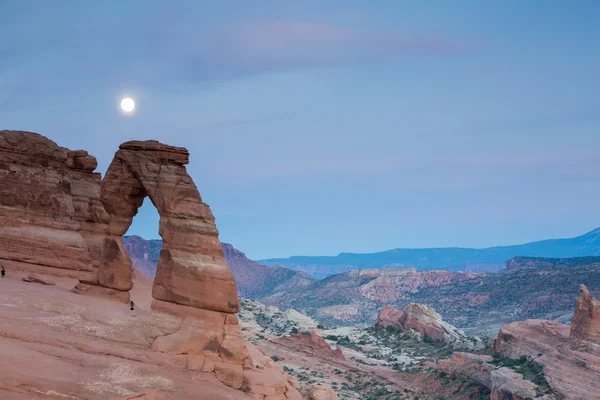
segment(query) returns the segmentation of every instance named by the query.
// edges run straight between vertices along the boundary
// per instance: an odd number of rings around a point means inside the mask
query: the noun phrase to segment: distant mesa
[[[483,249],[461,248],[430,248],[416,249],[400,248],[374,253],[359,254],[355,253],[342,253],[336,256],[295,256],[287,258],[265,259],[258,262],[269,266],[278,264],[283,267],[307,273],[312,276],[320,279],[335,274],[345,273],[351,270],[397,268],[401,266],[407,268],[411,267],[419,270],[444,269],[452,271],[473,272],[498,272],[505,268],[505,263],[514,257],[521,256],[559,258],[568,258],[590,256],[600,256],[600,227],[583,235],[573,238],[544,240],[520,245],[492,247]]]

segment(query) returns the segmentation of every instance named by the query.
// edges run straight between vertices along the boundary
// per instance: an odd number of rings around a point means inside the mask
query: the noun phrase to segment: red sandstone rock
[[[313,386],[306,391],[306,395],[308,400],[336,400],[339,398],[334,391],[330,387],[326,386]]]
[[[283,337],[276,340],[277,343],[281,345],[312,356],[332,360],[346,361],[346,359],[340,347],[335,350],[334,351],[317,330],[313,330],[313,331],[295,334],[288,337]]]
[[[194,307],[228,313],[234,313],[240,310],[234,278],[226,264],[212,213],[207,205],[203,203],[196,186],[184,167],[188,162],[189,155],[186,149],[164,145],[155,141],[131,141],[121,145],[102,182],[102,202],[111,217],[103,247],[103,257],[98,276],[100,285],[121,290],[128,290],[131,284],[131,262],[122,244],[121,236],[126,232],[145,197],[148,196],[156,207],[160,216],[160,234],[164,240],[153,289],[153,298]]]
[[[418,331],[422,336],[426,336],[436,341],[442,341],[451,344],[459,345],[461,342],[461,335],[455,327],[443,321],[441,316],[432,309],[422,304],[414,303],[409,303],[402,312],[389,306],[384,307],[380,312],[377,319],[376,327],[386,327],[391,326],[403,332],[411,330]],[[465,345],[470,344],[465,341]]]
[[[500,330],[494,344],[494,351],[500,353],[506,357],[515,359],[523,356],[534,359],[536,363],[542,365],[544,374],[552,389],[566,399],[595,399],[600,391],[600,346],[596,343],[579,339],[573,340],[569,338],[570,327],[553,321],[535,320],[526,320],[505,325]]]
[[[576,305],[575,312],[572,319],[571,326],[570,335],[572,338],[600,342],[600,302],[592,296],[585,285],[580,285],[579,290],[579,295],[576,300]]]
[[[33,304],[18,300],[18,307],[8,303],[11,279],[4,280],[0,313],[4,335],[0,337],[0,354],[7,363],[0,370],[0,392],[70,398],[104,399],[108,398],[151,399],[175,398],[222,399],[248,398],[242,392],[223,387],[219,382],[238,390],[246,380],[253,396],[262,400],[300,400],[297,383],[272,360],[255,352],[250,358],[235,314],[239,308],[235,282],[225,262],[213,216],[183,166],[188,162],[188,150],[164,145],[154,141],[123,143],[100,186],[100,175],[89,172],[97,166],[96,160],[84,151],[70,151],[37,134],[1,131],[0,136],[0,215],[0,260],[12,269],[29,267],[35,272],[80,278],[72,292],[97,295],[97,298],[71,298],[74,294],[58,288],[45,287],[46,292],[33,293],[42,285],[30,285],[24,298]],[[128,308],[106,300],[111,296],[123,302],[129,301],[133,278],[130,261],[121,240],[146,195],[155,204],[161,217],[160,225],[163,247],[153,288],[154,301],[144,300],[140,304],[152,305],[153,311],[136,309],[137,318],[129,317]],[[44,278],[31,276],[26,281],[49,282]]]
[[[396,328],[402,328],[400,321],[406,317],[404,312],[391,306],[387,305],[379,312],[376,322],[375,327],[382,327],[384,328],[390,326]]]
[[[0,131],[0,219],[2,223],[0,230],[0,259],[16,262],[19,268],[40,271],[52,269],[52,274],[68,276],[67,270],[92,271],[100,254],[99,240],[107,223],[107,216],[99,201],[100,189],[100,174],[92,172],[96,164],[95,159],[84,151],[71,151],[36,133],[17,131]]]
[[[491,399],[501,400],[503,399],[520,400],[535,399],[537,386],[533,383],[524,379],[522,375],[504,367],[498,368],[489,363],[492,357],[458,352],[454,352],[449,360],[438,360],[438,370],[454,376],[459,376],[466,377],[491,390]]]

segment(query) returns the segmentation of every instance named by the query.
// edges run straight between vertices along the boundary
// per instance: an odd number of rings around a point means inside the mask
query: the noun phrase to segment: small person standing
[[[1,266],[1,271],[0,269],[1,273],[1,277],[4,278],[5,276],[5,270],[4,266]]]
[[[135,317],[134,304],[134,302],[132,301],[130,301],[130,313],[132,317]]]

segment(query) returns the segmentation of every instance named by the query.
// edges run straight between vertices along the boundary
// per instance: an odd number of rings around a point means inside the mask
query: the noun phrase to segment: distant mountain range
[[[276,265],[303,272],[319,279],[332,275],[360,269],[413,268],[420,270],[443,269],[452,271],[475,272],[498,272],[503,269],[507,261],[518,256],[560,258],[591,256],[600,256],[600,227],[588,233],[574,238],[545,240],[518,245],[493,247],[481,249],[463,248],[437,248],[409,249],[399,248],[381,252],[363,254],[351,253],[342,253],[336,256],[295,256],[287,258],[278,258],[259,260],[262,264],[269,266]]]

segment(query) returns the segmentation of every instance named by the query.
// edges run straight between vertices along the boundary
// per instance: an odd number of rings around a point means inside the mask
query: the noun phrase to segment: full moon
[[[134,100],[128,97],[122,99],[120,105],[121,108],[124,112],[129,113],[133,111],[135,107],[135,103]]]

